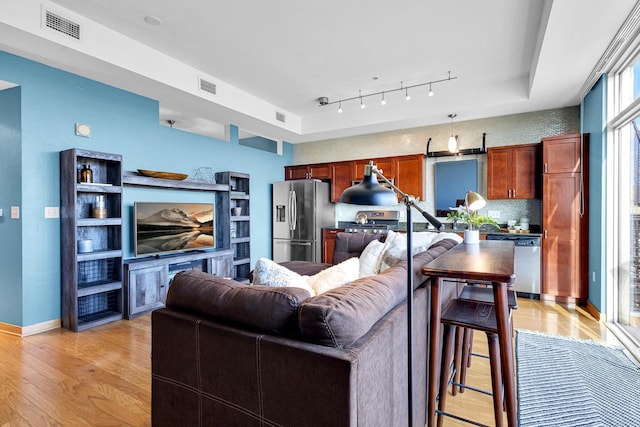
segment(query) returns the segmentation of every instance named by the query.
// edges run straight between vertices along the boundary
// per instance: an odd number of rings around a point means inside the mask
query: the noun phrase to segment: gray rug
[[[544,334],[525,330],[517,330],[516,349],[519,419],[520,427],[535,426],[640,426],[640,366],[620,347],[612,347],[594,342]]]

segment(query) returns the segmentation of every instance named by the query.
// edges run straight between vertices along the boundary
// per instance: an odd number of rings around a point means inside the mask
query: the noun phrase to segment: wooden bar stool
[[[451,382],[452,386],[452,394],[455,396],[458,390],[463,393],[465,389],[467,368],[471,367],[471,356],[488,357],[484,355],[473,353],[472,349],[473,345],[473,329],[461,328],[457,328],[455,338],[454,369],[453,378]],[[457,299],[473,301],[489,304],[493,304],[493,289],[482,284],[471,284],[463,287]],[[516,291],[512,289],[508,289],[508,304],[510,312],[518,308]],[[513,330],[513,324],[511,326]]]
[[[437,425],[442,427],[443,415],[479,425],[473,421],[445,412],[445,405],[450,376],[448,372],[453,354],[454,338],[457,328],[463,328],[482,331],[486,333],[488,341],[492,386],[491,393],[477,389],[471,388],[476,391],[492,395],[495,420],[495,426],[503,426],[503,417],[502,413],[503,403],[503,391],[500,361],[500,347],[497,332],[497,324],[494,304],[458,299],[453,299],[444,309],[441,316],[441,323],[444,327],[443,344],[440,372],[439,396],[437,414]]]

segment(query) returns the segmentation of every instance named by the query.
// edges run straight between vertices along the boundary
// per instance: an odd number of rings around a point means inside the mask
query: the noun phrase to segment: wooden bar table
[[[427,426],[435,426],[436,399],[439,385],[438,369],[440,357],[441,337],[441,315],[440,286],[447,285],[442,279],[452,278],[470,281],[492,282],[500,349],[500,353],[508,422],[508,426],[517,426],[517,410],[512,331],[509,321],[509,311],[507,293],[507,287],[512,285],[515,280],[514,263],[514,243],[506,241],[482,241],[478,244],[468,245],[463,243],[451,249],[422,268],[422,274],[431,277],[430,334],[429,344]]]

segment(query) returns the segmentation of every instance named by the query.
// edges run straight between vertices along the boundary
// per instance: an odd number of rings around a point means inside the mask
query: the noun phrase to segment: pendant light
[[[457,138],[454,134],[453,129],[453,119],[458,115],[454,113],[453,113],[448,115],[448,116],[451,120],[451,133],[448,142],[448,151],[454,154],[457,150]]]

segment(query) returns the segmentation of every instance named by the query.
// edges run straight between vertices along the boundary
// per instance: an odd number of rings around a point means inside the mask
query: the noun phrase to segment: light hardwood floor
[[[150,426],[150,316],[144,316],[131,321],[123,320],[79,333],[60,329],[23,338],[0,333],[0,426]],[[606,342],[617,342],[605,326],[597,322],[581,309],[573,310],[559,305],[527,300],[519,300],[520,307],[514,314],[515,329],[525,329]],[[449,396],[447,410],[487,424],[493,424],[492,406],[490,398],[468,391],[456,397]],[[468,379],[469,384],[490,390],[489,365],[481,359],[474,357]],[[484,334],[476,333],[474,349],[480,352],[487,348]],[[469,425],[453,420],[445,420],[446,426]]]

